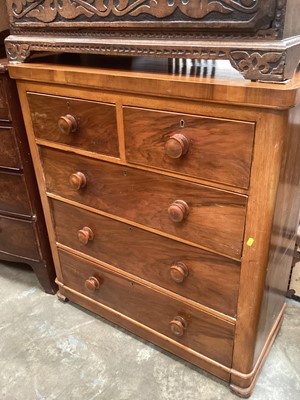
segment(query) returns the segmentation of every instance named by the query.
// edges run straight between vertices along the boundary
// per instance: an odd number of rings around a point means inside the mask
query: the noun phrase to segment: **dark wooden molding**
[[[216,1],[190,0],[188,3],[182,0],[171,3],[159,0],[155,2],[144,0],[125,0],[101,2],[86,0],[78,0],[55,2],[36,0],[7,0],[11,35],[6,42],[7,54],[10,62],[23,62],[27,60],[31,52],[38,51],[74,53],[86,53],[112,55],[149,56],[173,58],[225,59],[247,79],[269,81],[284,81],[292,77],[300,60],[300,23],[294,21],[293,10],[297,6],[294,0],[221,0]]]
[[[140,39],[133,42],[129,39],[103,38],[87,38],[79,36],[67,37],[53,37],[27,36],[10,35],[6,40],[6,50],[10,63],[18,63],[26,61],[32,52],[79,53],[86,53],[104,55],[133,56],[150,56],[167,58],[210,59],[218,59],[229,60],[232,66],[237,70],[247,79],[265,81],[285,81],[292,77],[298,65],[300,56],[300,36],[293,38],[273,42],[271,47],[268,51],[270,44],[266,41],[259,41],[255,43],[251,41],[223,41],[222,45],[217,41],[207,41],[165,40],[161,39],[153,40]]]

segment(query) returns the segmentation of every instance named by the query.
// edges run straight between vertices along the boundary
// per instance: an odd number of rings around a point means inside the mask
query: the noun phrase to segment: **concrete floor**
[[[185,362],[71,303],[62,303],[54,296],[45,294],[41,289],[34,274],[27,266],[12,264],[0,264],[0,398],[7,400],[91,400],[95,399],[118,400],[235,400],[239,399],[230,392],[226,384]],[[300,303],[289,300],[282,328],[269,355],[252,396],[251,400],[300,400]]]

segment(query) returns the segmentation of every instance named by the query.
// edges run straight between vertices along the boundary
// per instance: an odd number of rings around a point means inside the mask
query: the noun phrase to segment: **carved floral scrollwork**
[[[116,17],[120,17],[127,15],[134,17],[138,16],[142,14],[147,14],[160,19],[170,17],[177,9],[184,15],[194,20],[201,20],[212,12],[216,12],[222,14],[229,14],[238,11],[245,14],[253,14],[258,11],[261,0],[10,0],[13,18],[19,20],[25,18],[32,18],[41,22],[47,23],[54,22],[58,15],[63,20],[71,20],[83,15],[88,18],[95,16],[102,18],[112,14]]]
[[[242,51],[235,50],[230,52],[230,61],[233,67],[237,69],[245,78],[252,77],[249,79],[258,79],[262,80],[273,75],[274,79],[277,76],[282,76],[284,69],[286,56],[284,52],[269,52],[265,53]]]
[[[6,42],[6,50],[7,56],[10,61],[11,62],[20,63],[24,61],[29,57],[30,53],[30,45],[25,43],[20,44],[18,43],[14,43]]]

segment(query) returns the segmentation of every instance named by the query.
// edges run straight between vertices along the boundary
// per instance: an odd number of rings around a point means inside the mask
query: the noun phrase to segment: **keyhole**
[[[180,120],[180,127],[183,128],[185,124],[184,120]]]

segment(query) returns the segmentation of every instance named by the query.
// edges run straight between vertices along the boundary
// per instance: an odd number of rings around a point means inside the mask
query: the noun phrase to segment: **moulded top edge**
[[[57,64],[48,62],[38,63],[9,64],[9,74],[14,79],[64,85],[116,91],[163,97],[241,105],[265,108],[272,108],[281,110],[288,109],[300,102],[300,69],[291,81],[285,83],[253,82],[246,80],[225,61],[206,61],[196,66],[181,65],[184,61],[161,59],[146,57],[142,59],[135,57],[121,57],[109,58],[105,56],[96,58],[97,63],[90,62],[93,58],[88,57],[89,61],[80,65],[73,65],[61,63]],[[198,74],[190,72],[194,68],[199,69]],[[81,61],[87,61],[87,57],[81,57]]]

